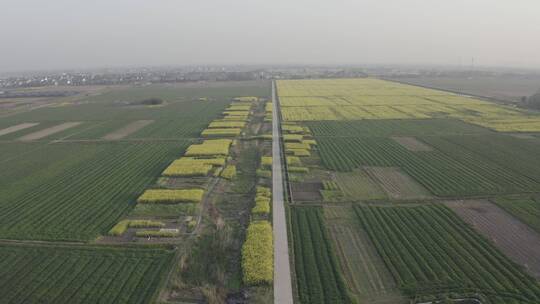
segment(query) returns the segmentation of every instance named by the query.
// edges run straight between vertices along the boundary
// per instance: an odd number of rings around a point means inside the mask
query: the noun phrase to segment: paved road
[[[284,183],[283,179],[282,170],[281,145],[280,146],[281,136],[279,126],[279,113],[278,104],[276,98],[276,92],[275,83],[272,81],[272,90],[273,112],[272,126],[273,132],[272,151],[273,163],[272,167],[273,185],[273,220],[274,242],[274,303],[279,304],[293,304],[290,264],[287,235],[287,225],[284,204],[283,187]]]

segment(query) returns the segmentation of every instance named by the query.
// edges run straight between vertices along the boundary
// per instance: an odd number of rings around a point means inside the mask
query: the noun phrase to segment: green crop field
[[[444,151],[449,150],[450,154],[453,146],[457,146],[494,163],[498,165],[506,168],[510,171],[517,172],[537,182],[540,182],[540,158],[537,156],[540,151],[540,141],[532,141],[516,138],[511,136],[496,134],[487,135],[463,136],[450,136],[437,139],[433,138],[421,138],[426,142],[436,148]]]
[[[448,208],[434,205],[427,205],[415,207],[355,207],[359,220],[367,231],[372,241],[403,292],[412,297],[449,292],[462,293],[479,293],[489,300],[485,303],[538,303],[540,299],[540,285],[500,252],[490,243],[476,233],[470,228]]]
[[[0,228],[0,238],[62,240],[90,240],[107,231],[121,215],[133,207],[136,198],[159,174],[167,165],[169,161],[180,155],[187,145],[186,141],[178,142],[144,143],[59,143],[40,146],[19,156],[11,154],[11,160],[0,163],[1,171],[7,173],[0,176],[0,194],[2,198],[0,205],[0,220],[3,224]]]
[[[99,87],[90,93],[50,100],[42,106],[21,107],[2,115],[0,123],[0,259],[0,303],[125,303],[184,302],[183,293],[190,302],[224,302],[228,293],[246,287],[239,276],[242,265],[230,263],[230,256],[239,257],[249,214],[253,200],[250,196],[257,184],[255,173],[260,151],[256,143],[248,141],[246,146],[237,143],[240,139],[217,138],[202,145],[201,133],[213,122],[226,119],[226,112],[239,96],[247,99],[242,108],[264,111],[264,103],[269,93],[268,81],[250,81]],[[173,161],[181,159],[192,144],[191,150],[211,150],[213,142],[222,157],[210,165],[204,176],[164,176],[164,171]],[[192,194],[186,203],[156,201],[151,204],[145,203],[143,193],[174,193]],[[212,205],[224,196],[235,204],[226,218]],[[238,176],[231,174],[224,178],[223,168],[237,168]],[[246,110],[241,127],[251,123],[251,112]],[[183,273],[187,267],[198,282],[191,281]],[[222,237],[216,238],[213,232],[214,226],[219,225]],[[246,173],[245,162],[255,161],[253,169]],[[260,292],[263,296],[273,291],[270,286]],[[210,271],[192,271],[199,267],[207,267]],[[261,126],[256,123],[249,126],[254,131]],[[204,248],[205,256],[198,253],[199,248]],[[265,251],[266,256],[271,256],[273,251]],[[199,260],[186,257],[196,255]]]
[[[457,145],[446,142],[446,146],[441,150],[414,152],[408,150],[389,138],[374,138],[317,138],[321,155],[322,162],[326,168],[341,171],[348,171],[362,166],[399,167],[434,194],[440,196],[479,195],[484,194],[509,193],[536,191],[540,190],[540,184],[518,171],[512,171],[498,164],[471,152]],[[434,144],[443,140],[437,138],[429,137],[426,141]]]
[[[339,271],[336,257],[335,257],[332,246],[324,227],[324,223],[323,212],[321,208],[294,208],[292,211],[292,228],[293,236],[295,268],[298,287],[298,293],[301,303],[350,303],[351,301],[346,287]]]
[[[0,293],[2,297],[1,303],[140,303],[148,303],[155,295],[173,255],[171,251],[160,249],[131,249],[96,247],[74,247],[52,246],[18,245],[1,245],[0,250]]]

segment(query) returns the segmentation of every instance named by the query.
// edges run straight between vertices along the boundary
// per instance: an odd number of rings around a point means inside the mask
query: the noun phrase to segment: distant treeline
[[[523,98],[524,104],[525,107],[533,109],[540,110],[540,89],[538,92],[531,96],[527,98]]]
[[[64,97],[78,94],[80,92],[72,91],[45,91],[23,92],[13,92],[8,91],[4,92],[0,92],[0,98],[26,98],[49,97]]]

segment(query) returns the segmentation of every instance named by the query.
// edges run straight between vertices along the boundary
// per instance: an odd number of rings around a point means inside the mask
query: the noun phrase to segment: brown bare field
[[[538,139],[534,136],[530,134],[509,134],[512,136],[519,139],[534,140]]]
[[[51,135],[68,129],[76,126],[82,123],[80,122],[67,122],[61,124],[50,127],[36,132],[34,132],[19,138],[19,140],[24,141],[28,141],[40,139]]]
[[[418,183],[405,173],[398,168],[394,167],[365,167],[366,172],[376,180],[377,180],[391,199],[417,199],[430,198],[431,196],[428,190]]]
[[[449,207],[457,213],[461,218],[494,243],[494,245],[515,262],[523,266],[532,275],[537,278],[540,278],[540,235],[534,230],[491,202],[485,200],[445,201],[445,205]]]
[[[102,139],[109,140],[116,140],[121,139],[137,131],[154,122],[153,120],[139,120],[130,123],[125,126],[121,128],[111,132],[102,137],[104,138]]]
[[[292,196],[294,201],[302,201],[321,202],[323,199],[319,191],[322,189],[322,184],[319,182],[292,182],[291,184]]]
[[[360,303],[407,303],[405,299],[401,296],[394,280],[383,261],[378,254],[367,233],[359,223],[354,210],[349,206],[324,206],[324,212],[326,227],[334,246],[336,254],[338,258],[341,271],[349,288]]]
[[[392,137],[392,139],[405,148],[410,151],[416,152],[421,151],[433,151],[432,147],[429,146],[413,137]]]
[[[0,136],[1,136],[15,132],[32,127],[37,125],[40,123],[23,123],[16,125],[2,129],[0,131]]]

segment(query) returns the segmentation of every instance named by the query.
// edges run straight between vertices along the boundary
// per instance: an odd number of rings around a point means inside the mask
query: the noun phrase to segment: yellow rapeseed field
[[[247,229],[246,240],[242,247],[242,262],[243,280],[246,285],[251,285],[270,284],[273,280],[273,241],[272,228],[269,222],[265,220],[263,221],[255,221],[250,223]]]
[[[229,149],[232,143],[232,139],[214,139],[210,140],[204,140],[202,144],[196,144],[189,146],[185,154],[187,156],[210,156],[221,155],[225,156],[229,154]]]
[[[502,105],[469,97],[446,92],[371,78],[358,78],[356,79],[281,80],[277,82],[283,119],[287,121],[348,120],[377,119],[416,119],[439,118],[454,118],[500,131],[517,132],[540,132],[540,115],[527,112]]]
[[[166,204],[185,203],[197,203],[201,202],[204,192],[202,189],[184,189],[180,190],[172,189],[149,189],[144,192],[137,200],[138,203],[162,203]]]

